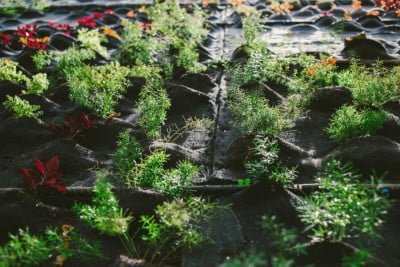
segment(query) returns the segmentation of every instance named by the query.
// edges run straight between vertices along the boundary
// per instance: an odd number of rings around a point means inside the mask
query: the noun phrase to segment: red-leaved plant
[[[24,185],[27,191],[35,191],[41,187],[46,187],[55,189],[61,192],[67,192],[67,187],[57,184],[61,181],[62,174],[59,170],[60,162],[58,156],[55,156],[44,164],[40,159],[36,159],[34,164],[36,168],[33,170],[24,168],[20,170],[24,176]]]
[[[50,124],[48,128],[51,131],[58,137],[73,141],[82,136],[81,135],[82,131],[89,129],[95,126],[95,122],[91,121],[88,114],[83,113],[81,114],[70,114],[65,116],[64,121],[64,126],[59,126],[55,124]]]

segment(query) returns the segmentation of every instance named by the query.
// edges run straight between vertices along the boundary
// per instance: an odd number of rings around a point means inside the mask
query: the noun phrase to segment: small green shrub
[[[112,236],[120,236],[127,233],[129,225],[133,218],[130,216],[126,215],[120,206],[118,201],[111,189],[106,179],[108,173],[103,173],[99,172],[97,175],[97,180],[93,190],[94,192],[93,200],[91,205],[80,204],[74,203],[73,210],[78,216],[82,220],[89,224],[93,228],[104,234]]]
[[[105,58],[108,58],[109,56],[107,49],[103,46],[101,44],[102,42],[106,42],[107,40],[104,35],[101,35],[98,29],[94,29],[90,30],[86,28],[83,28],[78,30],[78,34],[77,38],[83,48],[89,49],[98,53]]]
[[[164,124],[167,116],[167,112],[171,104],[170,100],[166,91],[163,87],[159,87],[145,86],[142,90],[139,96],[139,100],[137,104],[137,107],[140,112],[140,118],[138,123],[147,135],[151,138],[156,138],[160,137],[161,132],[161,128]]]
[[[99,258],[103,257],[97,244],[92,244],[76,232],[71,225],[62,225],[61,231],[57,228],[48,228],[43,235],[32,235],[27,228],[27,230],[21,230],[20,228],[18,235],[10,235],[10,239],[4,246],[0,247],[0,266],[4,267],[27,266],[25,267],[36,266],[42,266],[42,264],[49,264],[52,259],[53,263],[60,262],[62,263],[68,259],[72,258],[88,260],[94,258]]]
[[[94,51],[89,49],[79,49],[73,45],[72,47],[68,49],[63,53],[55,57],[57,61],[57,70],[62,77],[66,78],[74,74],[75,70],[79,70],[84,67],[84,61],[87,60],[94,59],[95,55]]]
[[[127,81],[128,83],[127,77],[130,72],[128,68],[122,66],[116,61],[104,66],[98,66],[94,67],[86,66],[75,69],[72,73],[68,73],[67,80],[70,86],[70,98],[77,104],[88,109],[95,114],[104,118],[112,114],[118,101],[122,96],[126,89]]]
[[[390,205],[389,201],[385,198],[378,195],[376,191],[376,183],[373,177],[369,185],[359,181],[360,176],[355,171],[350,164],[344,164],[336,160],[332,160],[326,164],[323,171],[317,175],[316,181],[321,185],[321,190],[313,192],[310,196],[304,197],[302,203],[297,204],[296,208],[300,214],[301,220],[311,232],[310,236],[313,241],[319,241],[326,240],[334,242],[339,242],[349,238],[372,239],[378,237],[377,228],[383,222],[382,217],[387,211]]]
[[[383,127],[387,120],[387,116],[386,112],[382,111],[367,110],[365,111],[358,111],[355,107],[351,106],[343,106],[335,112],[332,117],[328,126],[327,131],[328,135],[333,139],[339,142],[345,141],[356,137],[365,135],[369,134],[373,134]]]
[[[16,117],[19,118],[21,117],[36,118],[43,114],[43,113],[44,112],[40,111],[40,106],[36,105],[32,105],[26,100],[22,99],[18,96],[11,96],[7,95],[7,99],[3,104],[6,109]]]
[[[152,53],[152,47],[153,43],[145,38],[145,36],[143,33],[143,29],[140,25],[127,21],[123,21],[123,29],[122,36],[124,40],[121,46],[120,52],[118,56],[119,61],[124,65],[135,65],[150,64],[153,62]]]
[[[27,78],[26,77],[22,72],[17,69],[18,65],[18,63],[11,60],[2,58],[1,60],[0,58],[0,81],[10,81],[16,83],[26,82]]]
[[[269,136],[277,136],[284,128],[288,126],[289,122],[283,115],[279,107],[272,107],[259,91],[254,91],[247,93],[240,89],[230,89],[228,92],[228,104],[234,118],[234,124],[245,134],[261,134]]]
[[[379,63],[378,63],[370,69],[357,63],[354,61],[350,68],[340,74],[340,84],[346,86],[351,90],[354,102],[357,106],[366,107],[372,107],[379,108],[391,101],[398,101],[400,98],[400,68],[397,67],[387,70]]]
[[[124,177],[127,177],[137,163],[137,162],[142,156],[142,149],[140,144],[135,137],[130,134],[129,130],[126,130],[119,133],[117,143],[116,152],[112,154],[114,161],[118,174]]]
[[[34,94],[38,95],[42,93],[46,90],[47,90],[50,84],[49,80],[47,78],[47,74],[43,73],[38,73],[32,77],[32,79],[27,80],[26,84],[27,88],[28,89],[22,93],[29,94]]]
[[[261,24],[260,23],[260,18],[257,16],[247,16],[242,19],[243,29],[243,33],[245,41],[245,44],[249,46],[253,46],[252,45],[256,39],[257,35],[261,32],[262,28]]]
[[[53,54],[47,52],[43,50],[40,50],[32,56],[32,59],[37,69],[40,69],[51,64],[53,57],[54,57]]]

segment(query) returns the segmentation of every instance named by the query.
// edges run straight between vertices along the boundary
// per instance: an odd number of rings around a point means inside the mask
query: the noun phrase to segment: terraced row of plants
[[[309,36],[315,52],[280,54],[267,38],[274,40],[277,18],[299,27],[307,20],[291,20],[291,12],[315,11],[312,16],[326,12],[322,17],[338,18],[339,10],[345,10],[343,21],[348,24],[352,15],[359,13],[395,29],[398,25],[396,1],[375,3],[383,9],[373,16],[371,9],[360,9],[373,3],[341,3],[279,2],[179,3],[173,0],[166,0],[147,5],[116,3],[110,9],[102,4],[69,1],[66,6],[54,5],[42,11],[44,1],[35,1],[28,9],[19,2],[10,2],[0,13],[0,130],[1,134],[0,195],[0,266],[275,266],[399,266],[399,246],[398,177],[400,162],[400,68],[398,64],[399,51],[391,42],[400,42],[397,35],[381,40],[359,35],[347,40],[340,55],[319,50],[317,37]]]

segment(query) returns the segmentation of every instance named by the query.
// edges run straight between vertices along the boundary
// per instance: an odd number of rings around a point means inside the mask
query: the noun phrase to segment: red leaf
[[[55,156],[48,161],[47,162],[45,166],[47,174],[55,172],[58,172],[60,164],[59,157],[57,156]]]
[[[38,171],[43,175],[45,175],[46,172],[46,168],[42,161],[38,160],[40,159],[35,159],[35,164]]]
[[[36,186],[37,182],[36,178],[32,172],[31,170],[25,168],[21,169],[21,171],[24,176],[24,185],[26,189],[32,191]]]

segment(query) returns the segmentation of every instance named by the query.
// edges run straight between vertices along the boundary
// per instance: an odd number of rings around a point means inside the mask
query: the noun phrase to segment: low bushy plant
[[[94,29],[90,30],[86,28],[82,28],[78,30],[78,34],[77,38],[80,43],[81,47],[92,50],[92,51],[96,52],[105,58],[108,58],[109,56],[107,49],[103,46],[101,44],[102,42],[106,42],[107,40],[104,35],[100,34],[99,30],[98,29]]]
[[[133,218],[125,213],[120,206],[118,201],[111,189],[107,181],[108,174],[103,172],[98,172],[95,186],[93,190],[94,194],[91,205],[81,204],[76,203],[73,207],[73,209],[80,219],[88,223],[93,228],[104,234],[112,236],[120,236],[127,233],[129,225]]]
[[[234,118],[234,124],[245,134],[261,134],[269,136],[277,136],[284,128],[288,126],[289,122],[282,114],[280,106],[275,107],[271,106],[259,91],[245,92],[243,90],[231,88],[228,92],[228,104]]]
[[[373,134],[383,127],[387,120],[387,115],[385,111],[368,110],[358,111],[355,107],[351,106],[343,106],[335,112],[332,117],[329,125],[326,131],[331,138],[338,142],[342,142],[356,137],[365,135],[369,134]]]
[[[140,112],[140,118],[138,123],[147,135],[151,138],[156,138],[160,137],[161,132],[161,128],[164,124],[167,116],[167,112],[171,104],[170,100],[168,96],[167,92],[161,83],[156,83],[162,86],[157,88],[156,86],[147,84],[142,90],[139,96],[139,100],[137,104],[137,107]]]
[[[34,105],[30,104],[27,100],[21,99],[18,95],[12,96],[7,95],[7,100],[3,102],[4,107],[13,115],[18,118],[25,117],[32,118],[36,118],[43,114],[43,113],[44,112],[40,111],[40,106],[38,105]]]
[[[15,83],[19,83],[26,82],[27,78],[26,77],[22,72],[17,69],[18,67],[18,63],[13,61],[9,59],[1,58],[0,61],[0,81],[10,81]]]
[[[46,90],[47,90],[50,84],[49,80],[47,78],[47,74],[43,73],[39,73],[35,75],[34,74],[31,79],[27,80],[26,84],[27,88],[28,89],[22,93],[27,94],[34,94],[38,95],[42,93]]]
[[[310,195],[302,198],[302,201],[295,206],[299,213],[301,221],[306,225],[312,240],[318,242],[325,240],[336,242],[347,240],[351,238],[357,238],[360,240],[370,240],[378,237],[377,227],[383,223],[383,215],[387,213],[390,203],[386,198],[379,195],[376,190],[376,180],[373,176],[370,183],[364,183],[360,181],[360,176],[353,168],[350,164],[344,164],[336,160],[331,160],[325,166],[323,171],[317,175],[316,180],[320,185],[321,189],[314,192]]]
[[[363,66],[356,62],[353,62],[350,68],[340,74],[340,84],[348,87],[352,93],[355,105],[362,107],[369,107],[380,108],[390,101],[398,101],[400,98],[400,67],[395,67],[390,70],[385,69],[379,62],[371,68]]]
[[[113,113],[115,106],[122,97],[128,82],[127,77],[130,72],[128,68],[122,66],[116,61],[103,66],[89,67],[91,66],[85,66],[75,69],[72,73],[68,73],[67,80],[70,86],[70,98],[77,104],[86,108],[98,116],[105,118]]]
[[[89,49],[80,49],[75,46],[72,46],[61,54],[60,54],[55,57],[57,61],[57,70],[62,77],[66,78],[71,75],[73,75],[75,70],[78,70],[84,67],[84,62],[87,60],[94,59],[95,55],[94,51]]]
[[[73,258],[82,260],[87,260],[95,258],[104,258],[101,253],[98,244],[90,242],[83,237],[70,225],[61,225],[61,231],[57,228],[48,228],[43,235],[34,235],[30,233],[28,229],[24,230],[20,229],[18,234],[14,235],[10,235],[10,240],[4,245],[0,247],[0,265],[4,267],[27,266],[25,267],[49,265],[52,263],[55,265],[63,265],[69,259]]]

